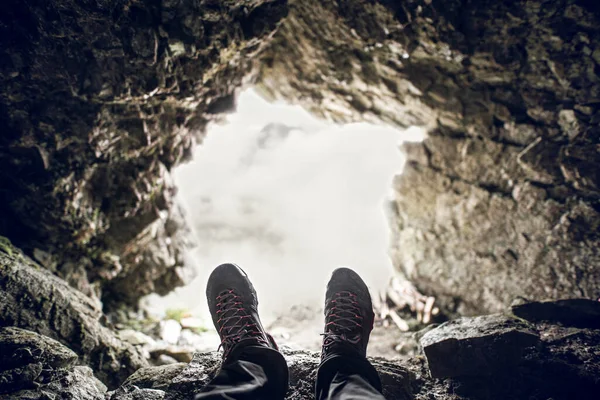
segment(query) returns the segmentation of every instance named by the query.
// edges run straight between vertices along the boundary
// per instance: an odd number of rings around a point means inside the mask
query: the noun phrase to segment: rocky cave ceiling
[[[135,304],[145,293],[167,293],[187,279],[183,256],[190,243],[189,229],[176,199],[170,170],[190,157],[192,148],[201,142],[207,125],[233,109],[238,89],[253,84],[264,96],[299,103],[320,117],[339,122],[368,121],[402,127],[421,124],[430,134],[423,143],[403,145],[409,163],[393,184],[395,199],[388,204],[392,237],[390,253],[396,268],[449,314],[504,313],[459,319],[409,335],[417,352],[402,360],[372,360],[382,378],[386,397],[396,399],[596,399],[600,372],[599,305],[600,283],[600,7],[595,0],[2,0],[0,7],[0,395],[3,399],[62,398],[125,400],[134,398],[187,399],[200,389],[220,362],[217,353],[186,354],[185,362],[152,368],[147,348],[125,340],[104,311]],[[294,378],[288,399],[311,399],[318,355],[306,351],[284,352]],[[580,297],[585,298],[545,302],[519,301],[507,310],[507,305],[521,296],[532,300]]]
[[[437,296],[448,311],[466,314],[500,311],[516,297],[535,299],[574,297],[597,298],[600,294],[600,12],[594,0],[522,0],[504,3],[494,0],[296,0],[152,0],[4,0],[0,6],[0,233],[72,286],[108,304],[134,304],[140,296],[153,292],[164,294],[184,281],[186,273],[182,258],[190,235],[174,198],[175,190],[168,171],[190,157],[192,147],[201,141],[208,123],[234,107],[236,91],[244,85],[255,84],[265,96],[299,103],[321,117],[340,122],[368,120],[400,126],[423,125],[430,131],[423,144],[404,145],[410,162],[394,183],[391,255],[396,266],[425,293]]]

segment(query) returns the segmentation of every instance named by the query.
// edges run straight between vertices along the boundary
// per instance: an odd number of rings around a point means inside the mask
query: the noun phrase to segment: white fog
[[[187,218],[196,236],[199,247],[190,252],[189,258],[197,270],[197,276],[192,282],[165,297],[151,296],[144,301],[152,312],[160,315],[170,308],[186,308],[195,316],[205,319],[207,326],[212,326],[206,305],[205,290],[206,281],[213,268],[222,262],[232,262],[241,266],[249,275],[257,290],[263,324],[268,325],[295,305],[318,310],[324,299],[325,285],[332,270],[339,266],[349,266],[360,274],[374,292],[383,289],[393,272],[388,255],[389,230],[383,208],[389,193],[393,176],[402,171],[404,159],[399,149],[400,139],[423,140],[421,129],[412,128],[404,132],[390,127],[365,124],[333,125],[317,120],[298,106],[268,103],[250,89],[239,96],[237,112],[228,116],[226,124],[210,126],[205,140],[195,151],[193,161],[177,168],[174,173],[180,199],[187,213]]]

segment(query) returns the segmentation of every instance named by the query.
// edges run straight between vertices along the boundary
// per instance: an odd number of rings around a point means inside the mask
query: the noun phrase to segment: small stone
[[[161,366],[175,364],[179,362],[174,358],[166,354],[161,354],[158,358],[156,362],[157,365]]]
[[[212,351],[218,348],[221,343],[221,340],[218,334],[215,330],[210,330],[199,334],[193,331],[187,329],[183,329],[181,333],[178,343],[179,346],[187,347],[192,348],[196,351]]]
[[[185,317],[180,320],[180,324],[183,328],[192,329],[196,329],[203,328],[205,325],[203,320],[199,318],[191,317]]]
[[[0,329],[0,366],[0,370],[4,370],[5,368],[18,367],[31,363],[41,362],[45,365],[54,368],[64,368],[72,365],[76,362],[78,357],[74,352],[57,341],[30,331],[14,327],[9,327]]]
[[[132,329],[124,329],[126,330],[119,331],[119,335],[120,339],[134,345],[145,345],[154,346],[156,343],[154,339],[143,333]]]
[[[537,346],[540,342],[540,338],[528,323],[500,314],[470,318],[462,318],[445,323],[427,333],[421,338],[420,343],[424,350],[432,377],[437,378],[449,378],[469,376],[488,376],[499,370],[504,370],[512,368],[521,362],[529,349]]]
[[[160,321],[160,337],[166,342],[171,344],[175,344],[178,342],[182,329],[180,323],[175,320],[169,319],[171,320]]]
[[[152,349],[150,352],[151,358],[158,359],[161,355],[165,354],[173,358],[179,362],[187,363],[191,361],[193,357],[193,350],[189,348],[176,346],[168,346]]]

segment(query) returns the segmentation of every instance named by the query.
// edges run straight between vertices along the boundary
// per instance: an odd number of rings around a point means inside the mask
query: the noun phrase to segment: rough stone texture
[[[161,390],[151,389],[142,389],[135,387],[129,387],[126,392],[118,392],[120,393],[110,398],[117,398],[121,400],[163,400],[165,397],[165,392]]]
[[[0,392],[4,393],[32,386],[34,382],[40,377],[43,368],[57,369],[62,368],[67,368],[73,365],[77,359],[77,355],[56,341],[32,332],[16,328],[11,327],[7,328],[0,328],[0,365],[2,369],[0,376]]]
[[[33,332],[17,328],[0,328],[0,391],[3,400],[26,399],[52,399],[56,398],[90,400],[101,400],[105,398],[106,387],[94,377],[91,369],[87,367],[74,366],[78,356],[72,351],[56,341]]]
[[[508,318],[500,314],[470,318],[462,318],[448,322],[426,333],[421,339],[420,343],[429,362],[429,368],[433,378],[451,378],[463,376],[491,375],[503,369],[511,368],[523,358],[527,351],[537,346],[540,341],[539,337],[532,327],[525,323],[516,319]]]
[[[524,399],[546,398],[559,399],[596,399],[600,385],[600,330],[565,327],[548,323],[529,324],[521,320],[499,314],[482,317],[464,318],[443,324],[424,335],[421,341],[432,377],[453,379],[436,380],[461,398],[484,399],[501,399],[505,398]],[[561,311],[557,305],[557,317]]]
[[[546,322],[529,323],[499,314],[451,321],[429,331],[421,339],[427,359],[422,356],[393,361],[377,358],[371,360],[381,376],[386,399],[408,400],[517,399],[552,398],[556,400],[579,399],[595,399],[600,388],[600,330],[566,327]],[[0,333],[0,355],[12,363],[0,365],[0,391],[4,400],[64,398],[104,400],[105,387],[94,378],[89,368],[74,366],[75,358],[73,353],[58,342],[35,333],[15,328],[1,328]],[[220,353],[197,353],[190,363],[140,369],[127,379],[122,386],[106,395],[106,400],[178,400],[189,399],[205,385],[220,367]],[[302,351],[284,351],[290,370],[290,389],[285,400],[312,399],[319,354]],[[20,382],[8,382],[4,378],[21,371],[29,371],[19,375]],[[451,354],[439,350],[452,344]],[[439,370],[446,379],[432,378]]]
[[[532,299],[600,296],[600,203],[600,107],[600,64],[596,53],[600,54],[600,11],[595,2],[584,0],[541,1],[447,0],[376,1],[309,0],[291,2],[290,13],[262,58],[260,85],[267,96],[292,99],[317,114],[336,121],[377,121],[399,126],[422,125],[431,130],[424,143],[403,146],[409,160],[405,173],[395,181],[396,200],[392,205],[392,256],[397,267],[425,293],[435,295],[449,312],[468,313],[499,312],[519,295]]]
[[[429,330],[421,339],[426,358],[421,355],[392,361],[378,358],[370,359],[382,377],[385,398],[396,400],[457,400],[470,399],[493,400],[518,399],[545,399],[564,400],[573,399],[594,400],[600,388],[600,330],[567,327],[548,322],[530,323],[508,315],[496,314],[451,321]],[[170,400],[190,399],[214,376],[220,365],[220,353],[197,353],[189,365],[172,367],[146,368],[133,376],[120,388],[108,395],[109,400],[124,400],[148,398]],[[283,349],[290,371],[290,389],[285,400],[300,400],[313,399],[314,383],[320,354],[303,351],[288,351]],[[585,309],[573,312],[582,316],[586,314]]]
[[[600,302],[587,299],[567,299],[565,300],[538,302],[523,302],[523,304],[513,305],[510,310],[514,315],[529,321],[540,322],[546,321],[553,323],[559,323],[566,326],[571,326],[583,328],[593,328],[600,329]]]
[[[233,93],[250,75],[249,63],[287,11],[285,0],[234,1],[124,0],[77,1],[71,0],[44,0],[33,2],[6,0],[0,6],[0,123],[3,128],[0,144],[0,235],[5,235],[48,268],[88,295],[98,295],[103,287],[106,299],[133,304],[142,295],[153,292],[165,293],[183,282],[182,274],[185,230],[180,235],[175,233],[177,227],[186,225],[172,197],[175,191],[169,175],[172,166],[189,157],[191,148],[202,136],[207,122],[233,107]]]
[[[0,250],[0,326],[14,326],[30,330],[59,341],[78,354],[82,363],[89,365],[100,379],[110,386],[116,386],[124,381],[128,376],[139,368],[148,364],[136,348],[120,340],[115,333],[101,324],[102,312],[98,305],[88,297],[69,286],[65,281],[55,276],[35,263],[11,245],[4,245]]]
[[[44,382],[35,389],[23,390],[6,394],[3,400],[36,400],[59,399],[96,400],[105,400],[106,388],[99,380],[95,378],[92,371],[89,367],[80,366],[76,366],[66,371],[60,371],[51,376],[47,382]]]
[[[141,388],[145,388],[161,390],[168,388],[172,380],[180,374],[188,365],[187,363],[179,363],[175,364],[161,366],[141,368],[132,375],[124,382],[123,386],[136,386]]]
[[[170,386],[175,378],[182,373],[183,370],[189,366],[185,363],[180,363],[169,365],[143,368],[137,371],[124,382],[122,386],[107,396],[110,399],[128,400],[145,399],[154,400],[152,399],[162,400],[165,396],[165,392]]]
[[[45,0],[34,3],[8,0],[0,7],[0,121],[5,129],[0,141],[0,231],[48,268],[88,295],[102,295],[108,305],[134,304],[140,296],[152,292],[165,293],[185,281],[186,221],[175,203],[169,169],[189,156],[191,147],[201,138],[207,123],[232,108],[236,89],[256,76],[264,94],[301,103],[316,114],[337,121],[375,121],[401,126],[423,125],[431,131],[425,143],[405,146],[409,161],[405,173],[395,181],[392,256],[397,267],[425,293],[435,295],[448,311],[462,313],[499,312],[517,295],[536,300],[574,296],[592,298],[600,296],[600,129],[600,11],[593,0],[522,0],[506,2],[491,0],[329,0],[149,1],[104,0],[96,2]]]
[[[0,355],[0,364],[4,368],[9,368],[27,363],[34,363],[41,362],[53,368],[61,368],[73,365],[77,359],[77,354],[62,345],[57,341],[30,331],[13,327],[0,328],[0,341],[3,351]]]
[[[109,400],[125,400],[134,399],[149,390],[156,388],[156,382],[160,382],[160,389],[165,400],[188,400],[204,386],[218,370],[221,358],[219,353],[197,353],[191,362],[176,377],[171,376],[174,370],[168,370],[163,367],[148,368],[144,370],[143,379],[128,379],[121,388],[111,393]],[[290,388],[285,400],[297,400],[314,398],[314,381],[319,360],[319,354],[302,351],[296,351],[292,352],[284,351],[290,372]],[[407,400],[412,398],[411,378],[408,370],[392,363],[381,359],[372,361],[380,373],[385,394],[388,398],[398,400]],[[167,381],[171,383],[167,386],[163,384]]]
[[[600,10],[593,0],[405,0],[196,0],[99,0],[95,1],[49,0],[29,1],[5,0],[0,8],[0,234],[13,240],[45,268],[41,268],[0,237],[0,324],[21,326],[66,344],[112,388],[145,363],[136,349],[118,339],[101,321],[100,296],[108,306],[133,305],[144,293],[165,293],[186,280],[184,251],[190,236],[177,203],[169,169],[187,158],[209,122],[233,107],[236,88],[257,78],[264,95],[296,101],[321,116],[337,121],[368,121],[428,127],[430,134],[424,143],[403,146],[408,158],[406,172],[395,180],[396,199],[391,205],[394,264],[424,293],[435,295],[447,313],[499,312],[517,296],[537,300],[568,297],[598,298],[600,287]],[[594,398],[599,393],[600,335],[589,322],[596,310],[584,315],[574,302],[515,306],[512,312],[533,322],[533,326],[498,316],[452,322],[424,335],[429,365],[434,374],[455,377],[431,380],[422,357],[412,358],[405,367],[375,359],[390,399]],[[38,338],[20,342],[14,361],[0,376],[2,387],[27,391],[9,398],[100,398],[104,389],[92,378],[90,368],[71,366],[72,354]],[[111,396],[116,399],[180,399],[196,391],[219,365],[215,354],[197,356],[177,377],[170,368],[141,371]],[[288,399],[311,398],[317,355],[299,352],[287,354],[294,379]],[[442,368],[436,355],[449,346],[460,364]],[[18,349],[50,347],[54,358]],[[43,381],[47,369],[61,372],[61,378]],[[499,362],[487,358],[491,353],[505,357]]]
[[[403,174],[396,179],[395,187],[397,195],[394,214],[396,219],[392,253],[397,265],[422,290],[438,295],[444,304],[453,311],[466,314],[501,310],[516,297],[523,296],[533,299],[541,299],[577,296],[597,298],[600,286],[598,226],[600,222],[600,215],[593,204],[565,189],[566,199],[553,198],[552,188],[544,188],[530,181],[513,181],[506,164],[499,157],[494,160],[506,176],[505,185],[514,184],[511,192],[504,193],[497,184],[480,182],[496,172],[492,162],[481,161],[482,155],[469,163],[474,174],[486,174],[483,178],[467,180],[432,166],[427,162],[412,161],[407,165]],[[436,138],[425,140],[426,151]],[[443,153],[443,146],[435,146]],[[482,171],[478,165],[487,165]]]

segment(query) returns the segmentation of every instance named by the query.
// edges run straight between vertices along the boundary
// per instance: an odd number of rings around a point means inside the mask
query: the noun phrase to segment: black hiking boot
[[[338,268],[333,273],[327,287],[325,305],[325,327],[321,358],[322,362],[332,355],[342,355],[366,357],[366,352],[370,334],[373,328],[374,314],[370,295],[367,286],[357,273],[347,268]]]
[[[222,264],[213,271],[208,280],[206,293],[210,312],[215,326],[221,339],[221,346],[224,350],[223,357],[224,362],[228,362],[232,352],[238,354],[242,347],[251,346],[267,347],[278,350],[277,346],[272,337],[263,328],[257,310],[258,302],[256,292],[246,273],[235,264]]]

